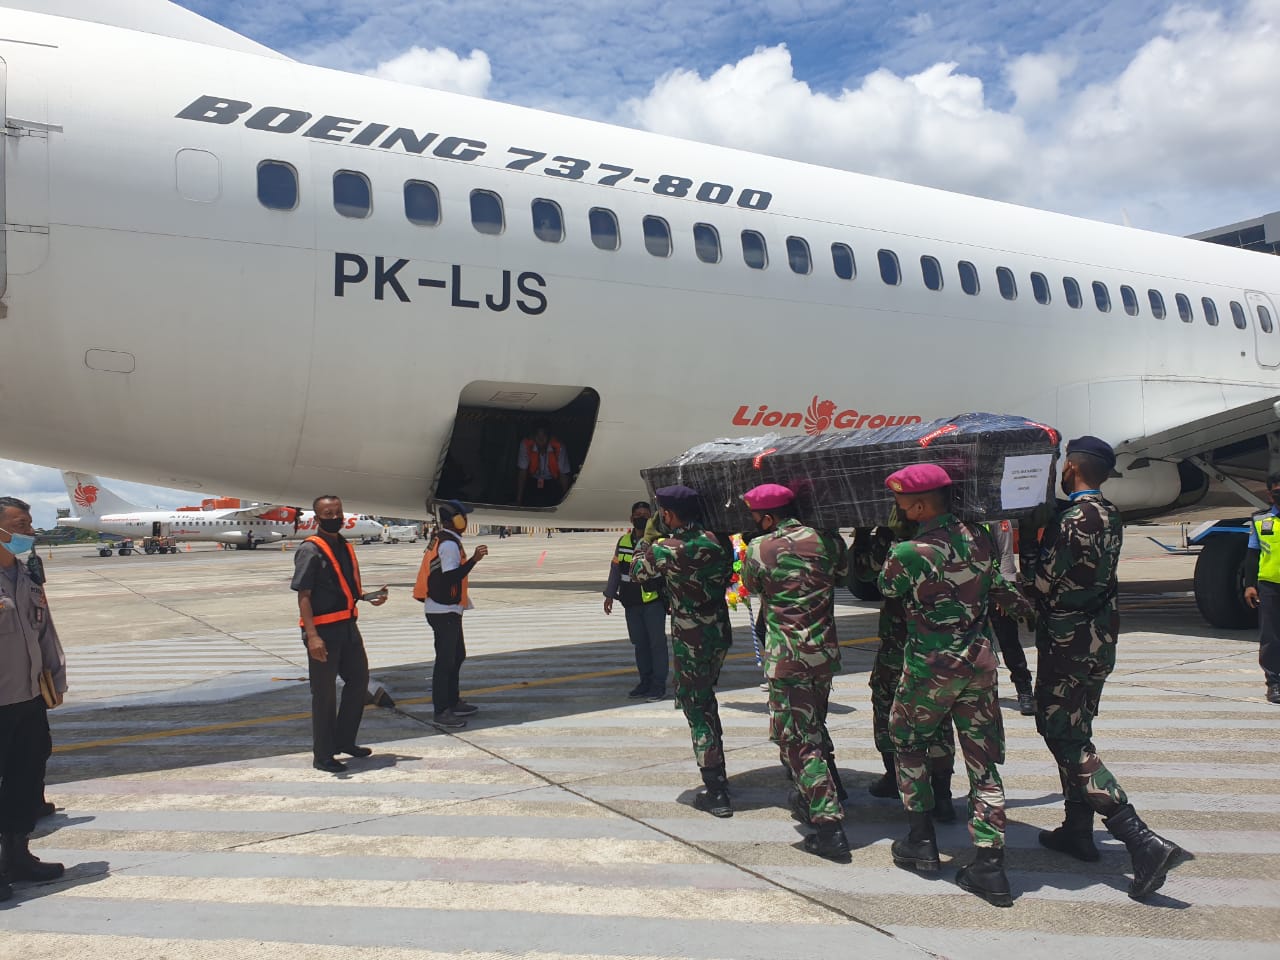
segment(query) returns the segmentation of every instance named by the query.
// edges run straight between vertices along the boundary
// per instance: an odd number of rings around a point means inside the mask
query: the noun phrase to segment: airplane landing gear
[[[1200,613],[1211,625],[1223,629],[1241,629],[1256,628],[1258,623],[1257,611],[1248,607],[1243,598],[1244,582],[1244,567],[1247,550],[1247,540],[1244,535],[1213,535],[1206,539],[1196,563],[1194,575],[1195,600]]]

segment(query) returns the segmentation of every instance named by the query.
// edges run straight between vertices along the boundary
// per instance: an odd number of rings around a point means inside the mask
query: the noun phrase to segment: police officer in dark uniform
[[[356,602],[366,600],[378,607],[387,601],[386,588],[363,595],[354,548],[340,535],[345,520],[341,499],[327,494],[312,502],[321,534],[307,538],[295,553],[295,574],[290,587],[297,592],[301,626],[307,650],[312,705],[313,767],[337,775],[348,768],[334,757],[339,751],[353,757],[368,757],[373,751],[355,743],[367,695],[369,675],[367,657],[357,623]],[[340,706],[336,694],[336,677],[344,681]]]
[[[1259,610],[1260,641],[1259,663],[1264,673],[1267,701],[1280,705],[1280,473],[1274,473],[1267,478],[1268,493],[1273,505],[1268,512],[1252,517],[1245,570],[1247,586],[1244,592],[1245,602]]]

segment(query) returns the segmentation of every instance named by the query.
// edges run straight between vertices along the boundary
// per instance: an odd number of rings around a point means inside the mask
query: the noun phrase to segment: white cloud
[[[444,47],[430,49],[414,46],[397,56],[381,62],[367,73],[377,78],[480,97],[486,96],[491,80],[491,66],[487,54],[481,50],[474,50],[465,58]]]
[[[900,26],[913,36],[921,36],[930,32],[933,28],[934,24],[932,15],[926,10],[906,18],[899,21]]]
[[[1075,69],[1077,61],[1075,57],[1053,52],[1018,56],[1005,65],[1006,82],[1015,99],[1014,111],[1021,114],[1048,106],[1058,100],[1062,83]]]

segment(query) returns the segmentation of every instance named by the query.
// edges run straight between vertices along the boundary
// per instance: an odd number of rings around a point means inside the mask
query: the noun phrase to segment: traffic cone
[[[190,543],[188,541],[185,546],[186,553],[191,551]]]

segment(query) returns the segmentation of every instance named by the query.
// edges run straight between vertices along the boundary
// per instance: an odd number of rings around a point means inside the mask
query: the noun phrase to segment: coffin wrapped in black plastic
[[[652,496],[658,488],[680,483],[701,493],[704,525],[715,530],[745,530],[753,526],[741,494],[762,483],[780,483],[796,491],[796,512],[806,523],[833,528],[879,525],[886,521],[894,500],[884,481],[890,473],[913,464],[936,463],[952,477],[952,511],[968,521],[1021,518],[1052,497],[1059,436],[1053,428],[1019,416],[970,413],[947,419],[868,431],[826,433],[814,436],[767,436],[720,439],[701,444],[665,463],[640,471]]]

